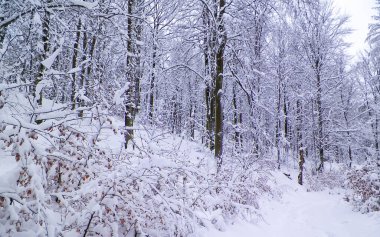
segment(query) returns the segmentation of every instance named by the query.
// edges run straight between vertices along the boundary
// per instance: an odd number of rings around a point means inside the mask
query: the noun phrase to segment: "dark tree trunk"
[[[125,119],[125,125],[126,129],[125,134],[125,148],[127,148],[129,141],[133,139],[134,132],[133,130],[134,118],[133,120],[134,112],[134,107],[135,107],[133,99],[134,91],[133,79],[134,73],[133,69],[135,65],[133,65],[133,43],[132,45],[133,37],[133,28],[132,9],[134,5],[134,0],[128,0],[128,9],[127,32],[128,37],[127,42],[127,78],[130,83],[128,90],[126,92],[125,113],[124,115]]]
[[[141,45],[138,43],[135,44],[136,60],[135,66],[136,68],[136,74],[134,80],[134,101],[135,107],[134,112],[134,116],[139,112],[140,106],[140,96],[141,92],[140,83],[141,82],[143,73],[141,63]],[[143,21],[142,19],[135,19],[136,23],[135,30],[136,28],[136,39],[139,43],[140,42],[142,41]],[[144,2],[140,0],[136,2],[138,3],[136,6],[137,10],[138,9],[135,14],[142,15],[141,2]]]
[[[234,83],[233,86],[233,98],[232,102],[233,106],[233,124],[235,128],[234,137],[235,144],[235,148],[238,152],[239,150],[241,145],[240,142],[240,133],[239,129],[240,129],[239,123],[241,118],[240,117],[239,112],[238,114],[237,100],[236,83]]]
[[[222,106],[223,84],[224,60],[224,52],[226,41],[226,34],[223,19],[225,8],[225,0],[219,0],[218,28],[218,45],[216,57],[216,74],[214,94],[215,100],[215,156],[217,164],[217,170],[220,170],[222,165],[223,145],[223,110]]]
[[[81,70],[80,85],[80,89],[82,90],[83,96],[87,97],[86,78],[86,70],[84,66],[83,66]],[[83,51],[82,62],[86,61],[87,59],[88,40],[86,31],[83,34]],[[80,107],[84,107],[85,105],[85,100],[81,98],[79,100],[79,105]],[[79,117],[83,117],[84,112],[82,108],[79,112]]]
[[[318,172],[322,172],[324,168],[324,145],[323,128],[322,99],[321,77],[319,71],[318,69],[317,71],[317,96],[316,101],[318,118],[318,128],[317,126],[318,132],[317,130],[318,139],[317,144],[318,148],[318,152],[320,163],[317,169]],[[317,61],[316,66],[317,70],[319,67],[319,63]]]
[[[191,103],[190,110],[190,136],[193,140],[195,137],[195,119],[196,119],[195,117],[196,109],[195,105],[192,105]]]
[[[128,145],[128,142],[132,140],[134,136],[134,131],[133,127],[134,123],[134,120],[139,108],[140,98],[140,81],[142,74],[141,70],[140,49],[139,43],[137,41],[141,40],[142,29],[141,20],[137,15],[142,15],[140,11],[141,5],[139,0],[128,0],[127,5],[128,5],[127,36],[128,36],[127,43],[127,79],[129,83],[128,89],[125,93],[126,100],[125,101],[125,111],[124,113],[125,121],[124,121],[126,129],[125,134],[125,149]]]
[[[204,6],[202,14],[203,19],[204,33],[204,50],[203,54],[204,56],[205,76],[206,80],[212,79],[210,81],[206,81],[205,95],[206,109],[206,121],[205,125],[206,131],[206,140],[207,146],[211,149],[209,150],[214,150],[214,130],[215,118],[214,114],[215,110],[215,99],[213,93],[214,89],[213,74],[215,65],[214,64],[215,60],[214,59],[215,56],[213,46],[213,42],[212,42],[214,35],[210,18],[210,13],[208,7]]]
[[[149,102],[149,112],[148,116],[151,123],[153,122],[154,106],[154,95],[155,81],[156,69],[157,43],[157,39],[156,39],[158,27],[156,23],[155,22],[153,37],[153,45],[152,64],[152,69],[150,85]]]
[[[3,46],[3,45],[5,38],[7,30],[7,26],[3,26],[1,27],[0,28],[0,48],[4,47]],[[4,17],[0,16],[0,22],[4,20]],[[1,11],[0,13],[1,15]]]
[[[214,130],[214,123],[215,125],[214,118],[215,118],[214,115],[214,97],[211,92],[212,90],[212,86],[208,85],[207,84],[205,90],[206,110],[206,122],[207,140],[207,144],[210,149],[210,150],[214,150],[214,136],[213,138]]]
[[[42,25],[42,34],[43,52],[40,58],[42,60],[46,59],[50,49],[50,41],[49,43],[50,37],[50,12],[45,10]],[[36,78],[34,82],[33,93],[33,97],[38,99],[37,100],[37,104],[42,106],[42,92],[41,90],[37,96],[36,93],[36,88],[38,84],[42,81],[45,68],[45,66],[41,63],[40,62]],[[38,122],[39,123],[42,121]]]
[[[296,119],[297,125],[297,129],[296,133],[299,156],[299,162],[298,160],[299,168],[298,182],[301,186],[303,183],[303,167],[305,162],[304,153],[304,149],[302,139],[302,117],[301,113],[302,109],[301,101],[299,100],[297,100],[297,115]]]
[[[78,55],[80,38],[82,25],[81,19],[79,19],[78,22],[77,27],[76,38],[74,44],[73,51],[72,64],[72,68],[76,68],[77,66],[77,59]],[[76,96],[75,98],[76,92],[76,83],[77,85],[76,78],[76,72],[72,73],[71,92],[71,97],[70,97],[72,105],[71,109],[74,110],[76,107]]]
[[[299,163],[298,161],[299,166],[298,183],[301,185],[303,185],[303,168],[305,160],[304,157],[304,151],[302,147],[299,150]]]
[[[285,139],[288,139],[289,135],[289,126],[288,109],[287,102],[286,89],[284,84],[283,89],[283,105],[284,121],[284,135]]]
[[[87,79],[85,82],[86,92],[89,98],[94,98],[94,93],[93,89],[90,89],[93,87],[93,83],[91,86],[90,82],[92,75],[92,66],[94,62],[94,54],[97,42],[97,38],[96,35],[93,35],[91,40],[89,54],[89,59],[91,60],[90,64],[87,68],[86,74],[87,78]]]
[[[279,78],[278,89],[277,107],[276,116],[277,114],[276,123],[276,132],[275,145],[277,152],[277,168],[280,169],[281,165],[281,146],[280,142],[281,136],[281,97],[281,75]]]

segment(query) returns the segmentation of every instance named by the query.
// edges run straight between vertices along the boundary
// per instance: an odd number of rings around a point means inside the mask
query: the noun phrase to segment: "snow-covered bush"
[[[266,160],[256,160],[248,166],[233,161],[236,157],[230,157],[230,159],[226,158],[228,165],[225,166],[220,175],[221,175],[220,191],[222,192],[226,202],[224,205],[225,209],[225,215],[229,216],[229,219],[233,220],[237,218],[242,219],[246,219],[257,218],[257,215],[251,215],[256,214],[259,207],[259,198],[265,195],[273,195],[275,194],[268,182],[270,179],[270,171],[274,169],[274,163]],[[251,159],[255,159],[254,158],[251,154]]]
[[[258,197],[272,191],[267,183],[268,176],[258,173],[254,169],[240,172],[236,169],[224,169],[217,175],[209,169],[208,162],[203,159],[196,159],[174,150],[164,152],[153,149],[147,156],[141,157],[130,157],[126,159],[116,160],[102,159],[103,164],[98,163],[96,170],[97,177],[82,185],[80,197],[74,198],[68,196],[65,200],[67,211],[75,202],[76,211],[70,214],[67,213],[63,229],[63,234],[80,235],[86,233],[90,236],[125,236],[139,234],[143,236],[196,236],[201,226],[207,227],[212,226],[221,229],[228,223],[237,219],[251,220],[258,217]],[[160,157],[156,156],[156,152],[161,152]]]
[[[315,191],[321,191],[327,188],[327,189],[342,188],[344,183],[345,177],[344,179],[345,168],[343,167],[335,167],[332,169],[326,169],[322,172],[314,172],[316,173],[305,172],[305,177],[306,181],[305,184],[308,190]]]
[[[351,194],[347,196],[348,201],[352,202],[356,209],[364,213],[369,212],[380,211],[380,162],[374,162],[366,164],[362,167],[353,170],[349,172],[346,183],[348,187],[352,190]]]
[[[198,230],[203,227],[213,226],[220,229],[237,219],[253,220],[258,217],[258,201],[261,196],[272,192],[268,182],[268,171],[272,166],[262,161],[252,162],[249,167],[242,165],[226,155],[225,164],[217,175],[212,153],[201,145],[180,139],[165,132],[159,135],[143,131],[137,133],[134,142],[135,149],[122,150],[116,157],[110,150],[104,149],[105,143],[112,142],[98,138],[105,126],[114,129],[114,133],[122,139],[122,135],[115,130],[113,119],[101,114],[95,109],[88,111],[93,114],[91,124],[86,117],[82,119],[64,105],[45,100],[45,104],[38,109],[31,107],[24,94],[8,93],[3,91],[3,103],[0,115],[0,146],[1,162],[10,167],[8,172],[0,173],[0,236],[125,236],[139,234],[143,236],[198,236]]]
[[[63,207],[67,196],[77,196],[77,192],[80,192],[83,183],[94,177],[92,170],[92,162],[102,154],[87,134],[80,131],[75,128],[78,121],[76,113],[67,109],[64,104],[57,104],[52,101],[45,100],[43,105],[38,107],[30,103],[30,98],[24,94],[12,89],[4,89],[1,94],[4,102],[0,110],[0,153],[1,163],[8,167],[7,172],[1,172],[0,193],[0,236],[14,236],[18,234],[22,236],[57,236],[60,232],[60,223],[63,219],[66,211]],[[71,205],[69,210],[75,210],[75,205]]]

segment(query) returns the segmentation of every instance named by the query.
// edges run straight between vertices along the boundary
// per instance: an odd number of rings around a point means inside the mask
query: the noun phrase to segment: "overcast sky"
[[[353,29],[353,31],[351,35],[347,37],[349,42],[352,43],[349,53],[354,56],[361,50],[363,50],[366,46],[365,40],[367,36],[368,30],[368,24],[372,21],[372,17],[375,13],[375,10],[372,8],[375,7],[375,0],[333,0],[336,7],[341,9],[341,12],[351,16],[349,27]]]

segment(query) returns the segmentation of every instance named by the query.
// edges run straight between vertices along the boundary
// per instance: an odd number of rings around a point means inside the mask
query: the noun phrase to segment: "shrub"
[[[364,213],[376,211],[380,211],[380,162],[373,162],[367,164],[360,168],[358,168],[349,172],[346,184],[352,190],[351,194],[347,196],[348,201],[352,202],[356,209]]]

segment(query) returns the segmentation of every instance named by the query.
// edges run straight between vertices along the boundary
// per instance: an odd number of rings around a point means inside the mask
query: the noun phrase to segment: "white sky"
[[[353,30],[352,34],[347,37],[347,41],[352,44],[349,50],[349,54],[353,56],[357,55],[357,53],[367,47],[365,41],[368,31],[368,24],[372,21],[372,17],[375,13],[375,10],[372,8],[375,7],[375,0],[333,0],[335,7],[341,9],[340,12],[347,15],[351,16],[350,21],[348,26]]]

